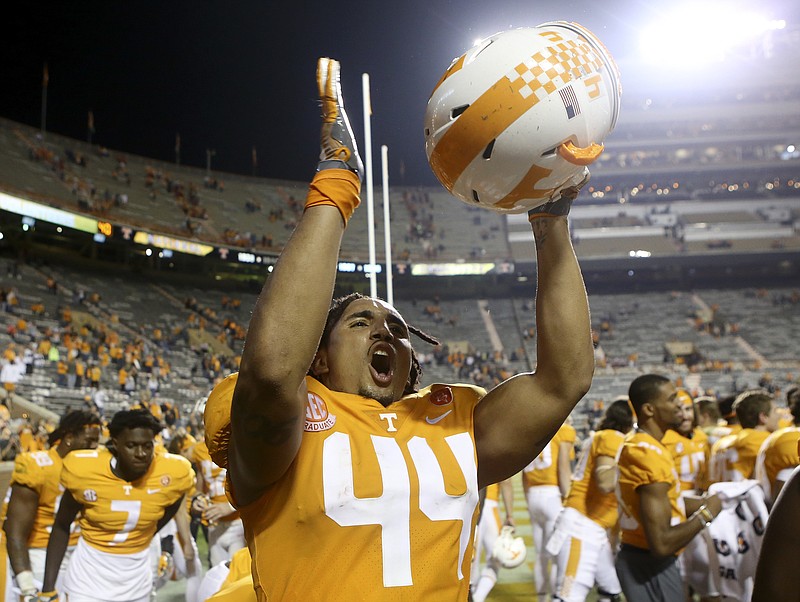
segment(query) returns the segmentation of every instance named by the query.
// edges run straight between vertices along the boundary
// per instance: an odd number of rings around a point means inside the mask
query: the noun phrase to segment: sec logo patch
[[[314,393],[309,393],[306,410],[306,418],[304,428],[305,432],[316,432],[328,430],[333,427],[336,421],[336,417],[330,413],[324,400]]]

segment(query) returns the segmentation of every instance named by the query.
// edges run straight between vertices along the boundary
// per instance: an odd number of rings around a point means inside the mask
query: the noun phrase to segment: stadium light
[[[662,15],[657,22],[643,29],[640,38],[641,57],[645,60],[667,68],[679,68],[683,70],[695,70],[716,62],[721,62],[736,48],[754,41],[767,32],[785,27],[785,21],[768,19],[766,16],[749,11],[731,10],[730,6],[721,4],[713,5],[699,5],[695,4],[676,8],[672,12]]]

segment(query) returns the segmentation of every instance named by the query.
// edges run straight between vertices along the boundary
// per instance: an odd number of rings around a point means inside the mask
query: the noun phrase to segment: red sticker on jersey
[[[449,404],[453,402],[453,395],[451,390],[448,386],[431,392],[430,397],[430,402],[435,405],[440,406],[444,406]]]

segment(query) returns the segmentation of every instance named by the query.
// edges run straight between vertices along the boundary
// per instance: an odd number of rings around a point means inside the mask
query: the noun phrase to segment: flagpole
[[[370,268],[369,278],[370,282],[370,297],[377,298],[377,286],[375,236],[372,161],[371,115],[371,106],[369,82],[369,77],[368,73],[362,73],[363,114],[365,133],[365,146],[364,151],[366,179],[366,188],[367,204],[369,264]]]
[[[176,132],[175,151],[175,161],[177,166],[180,166],[180,157],[181,143],[180,134]]]
[[[386,278],[387,295],[386,300],[390,305],[394,305],[393,292],[393,279],[392,268],[390,216],[389,195],[388,154],[388,149],[387,145],[381,145],[382,169],[383,207],[384,215],[384,232],[385,254]]]
[[[42,91],[41,114],[41,132],[43,140],[44,140],[46,132],[47,94],[49,79],[49,75],[47,63],[45,61],[43,69]]]

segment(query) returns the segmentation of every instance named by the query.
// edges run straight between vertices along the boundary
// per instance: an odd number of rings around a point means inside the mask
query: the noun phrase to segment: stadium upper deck
[[[578,254],[585,260],[629,262],[633,258],[735,257],[744,254],[769,254],[779,262],[800,250],[800,85],[785,81],[787,51],[770,57],[752,56],[740,65],[747,76],[732,78],[719,69],[712,78],[687,77],[677,86],[658,73],[649,72],[652,83],[627,65],[621,67],[636,85],[626,89],[620,119],[599,161],[592,168],[592,179],[572,210],[572,224]],[[238,258],[269,264],[290,233],[302,208],[306,184],[241,176],[166,163],[71,139],[6,120],[0,120],[0,189],[11,196],[62,209],[109,223],[114,233],[131,239],[137,231],[210,245],[200,254],[235,263]],[[440,265],[488,264],[499,272],[533,263],[527,223],[522,216],[502,216],[463,205],[441,188],[390,187],[392,258],[402,274],[415,266],[430,266],[427,271],[436,273]],[[350,223],[342,249],[343,261],[368,262],[367,212],[361,210]],[[375,187],[376,260],[384,263],[382,189]],[[19,214],[4,214],[3,227],[11,234],[20,227]],[[146,245],[132,246],[126,253],[142,254]],[[151,235],[140,239],[158,248]]]

